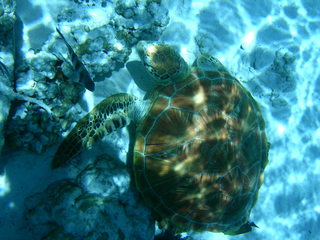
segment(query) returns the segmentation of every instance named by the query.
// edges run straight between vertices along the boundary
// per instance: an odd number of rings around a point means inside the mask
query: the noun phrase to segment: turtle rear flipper
[[[89,113],[80,120],[63,141],[60,145],[52,161],[51,168],[57,168],[67,163],[71,159],[80,153],[84,149],[91,148],[93,144],[107,135],[117,130],[126,126],[139,115],[136,102],[137,102],[137,98],[125,93],[119,93],[121,94],[116,94],[107,98],[101,102]]]
[[[248,222],[244,224],[236,231],[226,232],[226,234],[231,235],[237,235],[247,233],[252,231],[252,227],[258,228],[258,226],[253,222]]]

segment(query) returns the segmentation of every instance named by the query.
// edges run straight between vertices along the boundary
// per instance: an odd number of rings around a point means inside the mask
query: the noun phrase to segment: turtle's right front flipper
[[[89,148],[97,141],[101,139],[105,136],[120,128],[127,126],[135,117],[139,109],[137,106],[138,99],[128,94],[122,93],[108,97],[101,102],[89,113],[80,120],[63,141],[60,145],[52,161],[51,168],[58,168],[80,153],[84,149]]]

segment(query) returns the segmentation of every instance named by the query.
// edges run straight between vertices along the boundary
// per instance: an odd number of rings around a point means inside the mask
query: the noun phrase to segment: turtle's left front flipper
[[[59,147],[52,161],[51,168],[58,168],[80,153],[84,149],[89,148],[97,141],[101,139],[105,136],[123,127],[127,126],[130,122],[130,120],[134,120],[137,112],[139,112],[139,108],[137,108],[138,99],[128,94],[120,93],[107,98],[101,102],[89,113],[80,120],[63,141]]]

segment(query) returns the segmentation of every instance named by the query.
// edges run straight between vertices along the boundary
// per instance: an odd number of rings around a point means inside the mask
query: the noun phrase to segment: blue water
[[[16,12],[24,26],[20,36],[21,52],[19,66],[14,65],[15,54],[12,47],[15,43],[1,36],[0,59],[10,70],[19,67],[17,78],[17,92],[37,100],[31,107],[25,102],[19,105],[16,115],[7,118],[14,150],[5,145],[1,158],[0,193],[0,239],[9,240],[39,239],[50,227],[44,224],[47,220],[64,222],[68,233],[74,233],[83,227],[83,221],[88,221],[86,232],[99,231],[104,227],[91,223],[99,209],[80,213],[76,211],[65,220],[60,216],[51,216],[45,209],[45,202],[49,194],[48,185],[62,178],[75,178],[80,172],[75,168],[53,172],[49,169],[50,161],[61,139],[76,121],[106,96],[120,92],[127,92],[140,97],[145,93],[137,86],[124,66],[126,60],[137,60],[134,47],[138,40],[144,39],[165,41],[177,47],[190,65],[198,54],[208,53],[218,58],[250,91],[260,105],[266,121],[266,132],[271,145],[268,164],[257,203],[250,217],[260,227],[247,234],[232,237],[217,233],[189,233],[194,240],[207,239],[314,240],[319,239],[320,213],[320,97],[320,44],[320,0],[281,1],[261,0],[211,0],[163,1],[163,5],[146,5],[145,1],[80,1],[62,0],[56,1],[16,0]],[[70,44],[81,57],[96,82],[96,92],[80,90],[71,83],[56,90],[55,65],[56,58],[68,59],[67,49],[54,30],[58,24]],[[125,163],[127,151],[128,132],[124,130],[100,144],[99,152],[107,149]],[[124,213],[110,215],[121,220],[110,223],[120,228],[127,226],[128,232],[122,233],[127,237],[130,231],[142,232],[149,228],[147,212],[138,204],[144,215],[137,223],[128,223]],[[2,110],[0,129],[2,135],[4,120],[9,116],[10,102],[15,98],[11,90],[4,92],[3,87],[12,88],[9,81],[0,73],[2,95],[11,101],[0,99]],[[43,103],[52,109],[54,116],[68,113],[66,121],[54,121],[49,118],[50,114],[40,106],[38,112],[34,106]],[[8,19],[12,19],[10,2],[0,3]],[[72,74],[70,64],[63,64],[60,70],[69,78]],[[110,230],[109,239],[120,239],[119,232]],[[11,26],[0,14],[0,27]],[[57,199],[51,205],[59,209],[59,201],[70,201]],[[118,195],[123,189],[121,180],[119,190],[114,190]],[[81,239],[81,234],[75,234],[73,239]],[[150,230],[144,236],[152,236],[154,232]],[[69,109],[61,114],[62,105]],[[118,204],[115,209],[126,212]],[[25,213],[25,209],[33,210],[33,214]],[[82,158],[91,159],[90,152]],[[11,30],[0,30],[1,35]],[[89,189],[96,191],[98,184]],[[127,175],[121,172],[122,180]],[[76,217],[84,220],[76,222]],[[71,224],[72,220],[80,225]]]

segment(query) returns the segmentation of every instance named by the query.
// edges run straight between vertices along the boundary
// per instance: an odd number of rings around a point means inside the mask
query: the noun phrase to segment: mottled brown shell
[[[135,147],[133,168],[136,184],[143,197],[156,214],[163,225],[170,226],[176,232],[180,232],[192,230],[199,231],[215,231],[233,235],[247,231],[250,212],[256,201],[259,187],[262,183],[264,169],[267,163],[268,151],[268,145],[265,133],[265,124],[258,105],[249,92],[233,77],[225,72],[205,71],[195,67],[186,81],[178,82],[165,87],[158,87],[152,94],[153,103],[138,129]]]

